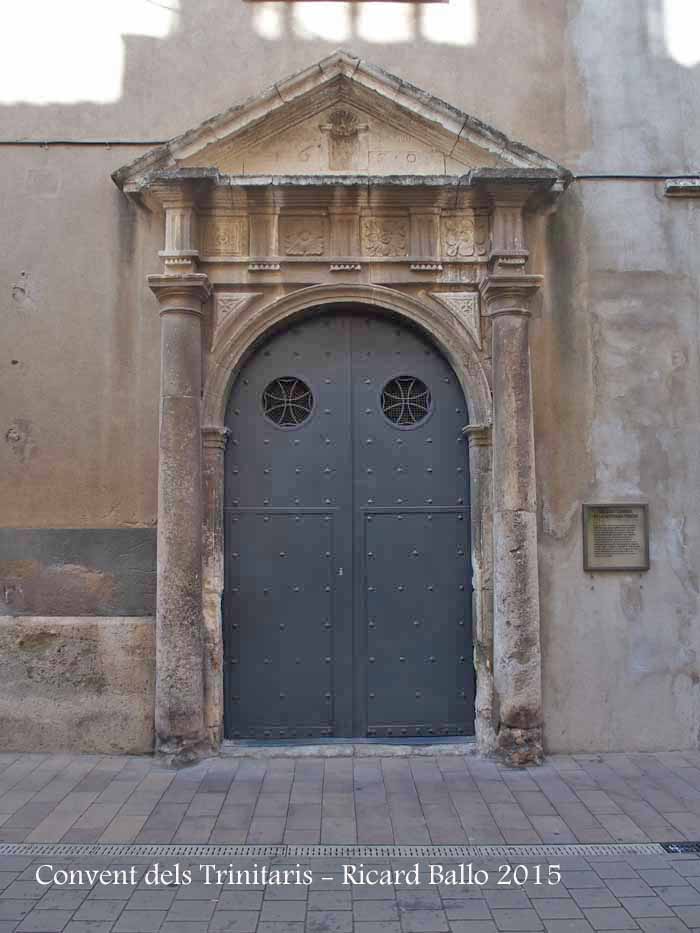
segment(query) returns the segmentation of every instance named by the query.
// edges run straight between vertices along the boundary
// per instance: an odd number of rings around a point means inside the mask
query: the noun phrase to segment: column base
[[[167,767],[177,768],[186,767],[218,753],[213,750],[211,742],[208,737],[199,736],[195,737],[172,736],[164,737],[158,736],[156,740],[155,756],[159,762]]]
[[[515,767],[522,767],[528,765],[536,765],[542,763],[543,758],[542,727],[536,727],[528,729],[512,728],[502,723],[497,734],[496,756],[509,765]]]

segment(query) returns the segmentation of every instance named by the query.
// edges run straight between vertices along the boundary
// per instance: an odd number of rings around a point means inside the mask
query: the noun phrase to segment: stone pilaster
[[[203,709],[202,558],[202,456],[201,413],[203,312],[210,290],[206,274],[189,273],[177,275],[150,275],[149,285],[159,301],[161,318],[161,393],[160,406],[157,559],[155,732],[157,752],[171,764],[182,764],[194,760],[208,748]]]
[[[494,419],[493,436],[493,478],[494,604],[493,641],[496,738],[498,751],[513,764],[533,763],[542,757],[542,696],[535,466],[530,358],[528,334],[531,297],[541,284],[541,276],[502,273],[488,276],[482,284],[484,311],[492,319]]]
[[[203,450],[203,491],[205,507],[203,531],[203,627],[204,649],[204,718],[207,735],[212,750],[218,750],[223,736],[223,656],[221,602],[224,586],[223,494],[224,482],[224,455],[229,433],[228,428],[217,426],[206,426],[202,428]]]
[[[492,752],[496,745],[496,725],[494,714],[493,654],[493,541],[492,516],[492,430],[489,424],[469,424],[462,431],[468,440],[471,481],[471,530],[472,552],[474,640],[474,664],[476,675],[475,722],[479,747],[482,752]]]

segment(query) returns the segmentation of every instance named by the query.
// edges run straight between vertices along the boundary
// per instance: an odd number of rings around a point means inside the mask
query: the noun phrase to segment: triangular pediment
[[[301,73],[279,82],[265,92],[210,119],[194,129],[149,152],[113,174],[116,183],[126,191],[140,191],[163,172],[205,170],[224,176],[296,175],[305,176],[368,175],[372,176],[463,175],[477,169],[552,171],[564,179],[569,173],[555,162],[412,85],[341,50]]]

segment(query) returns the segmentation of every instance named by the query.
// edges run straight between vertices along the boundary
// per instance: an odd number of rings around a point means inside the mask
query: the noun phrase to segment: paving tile
[[[287,921],[288,922],[262,922],[258,924],[257,933],[304,933],[304,923]],[[182,931],[182,933],[189,933],[189,931]],[[172,933],[178,933],[178,931],[172,931]],[[160,932],[165,933],[165,931]]]
[[[585,916],[591,924],[595,930],[621,930],[638,929],[637,922],[622,908],[619,907],[615,908],[598,908],[584,909]]]
[[[499,931],[540,931],[544,930],[543,924],[536,912],[530,908],[518,908],[514,909],[499,909],[493,911],[493,918]]]
[[[309,911],[307,915],[305,928],[308,933],[352,933],[353,929],[353,918],[351,913],[347,911],[324,911]]]
[[[591,933],[594,928],[584,919],[553,919],[551,920],[544,920],[544,926],[547,933]]]
[[[111,933],[113,926],[113,921],[89,921],[71,920],[64,928],[63,933]],[[3,933],[1,926],[0,927],[0,933]]]
[[[569,894],[583,910],[587,907],[618,907],[618,901],[614,894],[606,888],[582,888],[577,891],[570,887]]]
[[[478,920],[468,921],[459,921],[451,922],[450,929],[453,933],[498,933],[498,929],[493,921],[489,920]]]
[[[530,906],[528,898],[523,892],[515,891],[490,891],[488,890],[484,892],[484,896],[488,905],[491,909],[514,908],[526,908]]]
[[[400,916],[401,927],[404,933],[447,933],[449,927],[447,919],[443,910],[431,910],[418,909],[414,910],[402,910]]]
[[[213,915],[209,923],[208,930],[212,933],[255,933],[259,918],[258,911],[235,910],[237,911],[217,910]]]
[[[639,924],[642,930],[646,931],[646,933],[687,933],[688,928],[681,920],[671,920],[667,918],[660,919],[654,918],[649,919],[640,919]]]
[[[303,921],[306,916],[306,900],[272,901],[263,901],[261,916],[260,917],[261,922]]]
[[[16,928],[19,933],[60,933],[72,918],[72,911],[55,910],[49,911],[42,911],[32,910],[21,922]]]
[[[624,897],[649,897],[654,895],[654,891],[643,879],[624,878],[622,879],[607,879],[607,885],[615,896],[619,898]]]
[[[469,898],[465,897],[460,899],[444,899],[443,904],[444,910],[452,928],[454,929],[454,921],[471,920],[488,920],[492,917],[488,906],[484,900],[475,898]]]
[[[213,913],[215,906],[215,901],[194,900],[176,899],[172,906],[168,911],[165,919],[169,922],[174,921],[208,921]]]
[[[97,899],[93,900],[88,899],[82,905],[76,913],[74,919],[84,921],[115,921],[119,916],[125,906],[124,901],[113,900],[113,901]]]
[[[54,888],[47,891],[45,895],[35,904],[35,909],[55,909],[74,910],[78,909],[88,895],[88,889],[81,889],[77,890],[74,888],[67,890],[58,889]]]
[[[5,921],[14,920],[18,921],[22,919],[33,909],[37,902],[35,900],[23,899],[6,899],[4,898],[0,900],[0,921]]]
[[[535,901],[533,905],[540,918],[544,920],[563,919],[584,919],[584,915],[576,903],[572,898],[543,898]]]
[[[636,869],[627,862],[619,861],[597,861],[591,865],[593,869],[600,878],[607,879],[636,878],[641,877]]]
[[[390,901],[372,900],[366,900],[364,901],[356,901],[353,906],[353,917],[356,922],[365,921],[399,921],[398,905]]]
[[[391,921],[372,921],[368,922],[356,922],[354,926],[354,933],[401,933],[401,926],[399,922]]]
[[[442,900],[439,894],[424,890],[411,891],[407,891],[399,889],[396,896],[397,903],[401,909],[409,910],[416,909],[442,909]]]
[[[700,892],[690,885],[684,886],[658,886],[653,888],[654,892],[659,896],[670,906],[700,906]]]
[[[166,911],[152,910],[133,910],[127,911],[125,910],[119,918],[113,928],[113,933],[157,933],[166,915]]]
[[[626,897],[620,899],[621,906],[628,911],[632,917],[636,918],[645,917],[674,917],[673,911],[660,899],[656,897]],[[688,908],[692,910],[696,908]]]
[[[232,891],[224,890],[218,900],[217,906],[217,910],[245,911],[260,910],[262,903],[263,895],[263,891]]]
[[[696,927],[700,928],[700,907],[685,907],[679,906],[675,908],[675,912],[680,919],[690,927]]]

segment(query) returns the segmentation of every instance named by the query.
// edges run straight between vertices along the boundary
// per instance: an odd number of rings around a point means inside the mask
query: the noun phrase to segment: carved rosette
[[[245,251],[245,244],[246,222],[243,217],[223,216],[204,217],[201,222],[201,238],[200,253],[204,256],[235,256],[242,255]]]
[[[442,240],[442,252],[445,257],[453,259],[484,259],[488,254],[488,245],[489,236],[487,215],[471,212],[467,213],[443,216],[441,224]]]
[[[466,329],[478,347],[482,347],[479,293],[471,290],[470,292],[444,292],[440,293],[434,292],[430,293],[432,297],[452,313]]]
[[[400,217],[372,217],[362,219],[361,226],[361,233],[362,253],[370,257],[402,257],[407,256],[409,232],[409,224],[407,219]]]

